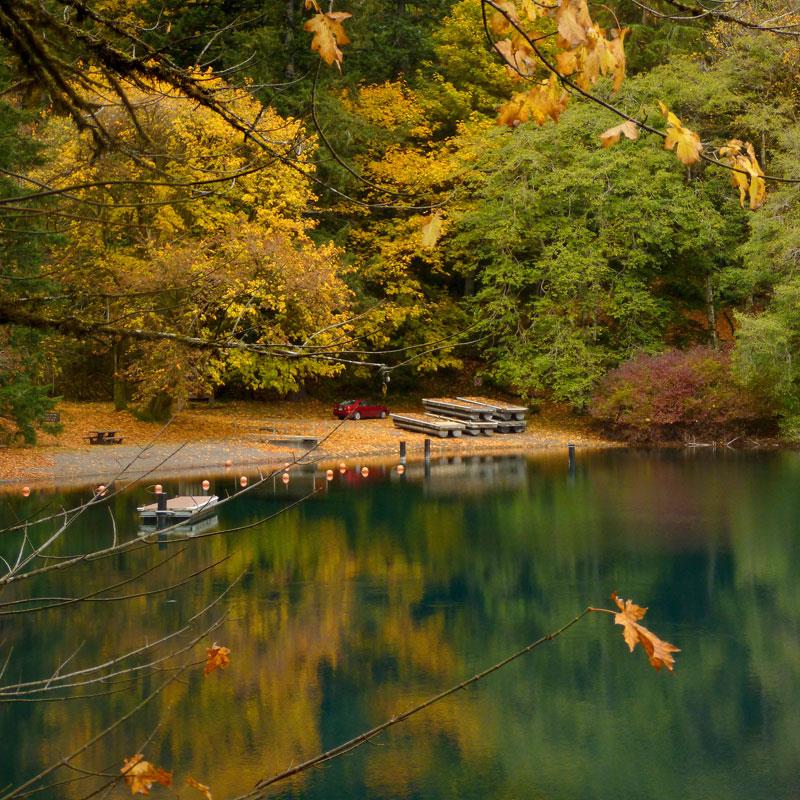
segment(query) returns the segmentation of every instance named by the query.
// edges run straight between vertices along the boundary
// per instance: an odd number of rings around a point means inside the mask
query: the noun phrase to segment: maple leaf
[[[508,39],[504,39],[494,42],[494,47],[503,58],[515,79],[521,76],[529,76],[533,74],[536,64],[531,48],[524,42],[515,43]]]
[[[703,148],[699,136],[689,129],[683,126],[680,120],[663,102],[659,101],[659,108],[667,120],[667,128],[664,149],[673,150],[680,161],[687,166],[696,163],[700,158],[700,154]]]
[[[629,27],[617,30],[612,31],[612,37],[608,41],[608,47],[616,62],[612,70],[614,74],[613,88],[614,92],[618,91],[624,80],[626,72],[626,59],[624,47],[624,38],[630,31]]]
[[[341,72],[343,54],[338,45],[345,45],[350,43],[343,26],[344,21],[353,16],[347,12],[330,12],[326,13],[318,13],[304,24],[304,30],[313,33],[311,50],[319,53],[321,58],[329,65],[336,63]]]
[[[489,22],[489,26],[492,32],[499,36],[503,36],[509,33],[513,28],[509,19],[516,23],[519,21],[515,5],[507,0],[497,3],[497,6],[505,11],[508,16],[496,11],[491,16]]]
[[[206,676],[218,668],[223,669],[227,668],[230,662],[229,653],[230,655],[230,649],[224,646],[219,646],[216,642],[209,648],[207,648],[207,659],[204,670]]]
[[[681,650],[668,642],[662,640],[638,622],[646,615],[647,608],[638,606],[630,600],[623,600],[614,592],[611,596],[620,611],[614,615],[614,622],[624,627],[624,638],[632,653],[637,643],[641,644],[646,653],[650,664],[658,671],[663,667],[673,672],[674,659],[671,654]]]
[[[766,186],[763,178],[764,174],[757,160],[753,144],[736,139],[732,139],[724,146],[719,148],[718,152],[721,160],[736,170],[731,172],[731,178],[733,185],[739,189],[740,204],[743,208],[748,194],[750,210],[758,209],[766,199]]]
[[[573,49],[588,42],[587,35],[593,24],[588,9],[586,0],[562,0],[555,13],[558,30],[558,44],[565,49]]]
[[[129,786],[132,795],[138,794],[149,795],[150,789],[155,782],[165,786],[170,786],[172,781],[172,774],[160,768],[157,768],[149,762],[145,760],[143,754],[139,753],[129,758],[125,758],[123,766],[120,771],[124,777],[124,781]]]
[[[212,794],[210,790],[210,787],[198,781],[189,775],[186,779],[186,784],[195,789],[206,797],[207,800],[213,800]]]
[[[622,135],[631,140],[638,140],[639,132],[639,128],[637,123],[631,120],[626,121],[618,125],[608,129],[600,134],[601,142],[604,148],[610,147],[617,143]]]
[[[556,56],[556,66],[558,71],[561,75],[568,76],[577,71],[579,67],[579,58],[581,49],[575,50],[563,50],[558,52]]]
[[[551,74],[550,79],[542,81],[529,90],[515,94],[508,102],[501,107],[498,117],[498,123],[512,126],[516,126],[531,119],[539,125],[543,125],[548,118],[556,122],[567,105],[568,97],[561,87],[556,76]]]
[[[318,0],[305,0],[304,5],[305,10],[312,10],[318,13],[321,13],[321,8],[319,4]]]

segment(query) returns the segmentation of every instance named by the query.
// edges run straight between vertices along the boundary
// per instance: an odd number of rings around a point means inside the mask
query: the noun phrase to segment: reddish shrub
[[[729,351],[698,346],[685,351],[671,350],[656,356],[640,354],[607,374],[591,402],[590,411],[608,433],[638,443],[698,440],[707,442],[730,438],[748,432],[771,432],[775,422],[753,396],[735,384],[731,375]]]

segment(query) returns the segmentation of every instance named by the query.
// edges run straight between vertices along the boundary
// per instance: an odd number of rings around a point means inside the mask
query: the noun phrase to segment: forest
[[[0,430],[4,442],[33,442],[58,398],[107,401],[160,420],[193,397],[272,397],[413,391],[458,376],[537,405],[551,402],[594,417],[606,430],[637,441],[756,432],[800,436],[800,193],[800,13],[770,0],[696,4],[674,0],[540,3],[535,0],[343,0],[327,6],[307,1],[44,0],[0,1]]]

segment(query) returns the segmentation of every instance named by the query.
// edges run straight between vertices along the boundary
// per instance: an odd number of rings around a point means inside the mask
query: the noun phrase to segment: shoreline
[[[380,462],[399,461],[399,442],[406,441],[407,461],[422,460],[424,435],[396,429],[390,420],[334,421],[328,405],[317,401],[283,402],[271,404],[238,402],[180,412],[168,426],[141,422],[126,412],[115,412],[109,403],[64,403],[59,406],[65,431],[57,437],[43,435],[39,446],[0,449],[0,492],[14,492],[23,485],[38,489],[56,489],[116,481],[132,482],[190,476],[202,472],[210,476],[229,474],[240,470],[242,474],[279,469],[286,463],[315,463],[321,469],[337,466],[341,461]],[[439,439],[431,437],[431,457],[551,452],[572,442],[580,449],[617,447],[621,444],[604,440],[573,419],[556,419],[533,415],[525,433]],[[86,428],[102,428],[122,430],[124,441],[121,445],[90,445],[84,441]],[[295,435],[313,436],[322,440],[315,449],[276,447],[266,440]],[[398,406],[397,411],[413,410]]]

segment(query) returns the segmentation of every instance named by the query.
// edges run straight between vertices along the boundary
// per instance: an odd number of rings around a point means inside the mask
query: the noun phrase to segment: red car
[[[360,399],[343,401],[337,404],[333,408],[333,415],[341,419],[349,418],[355,420],[374,418],[384,419],[390,414],[389,410],[386,406],[372,403],[368,401]]]

